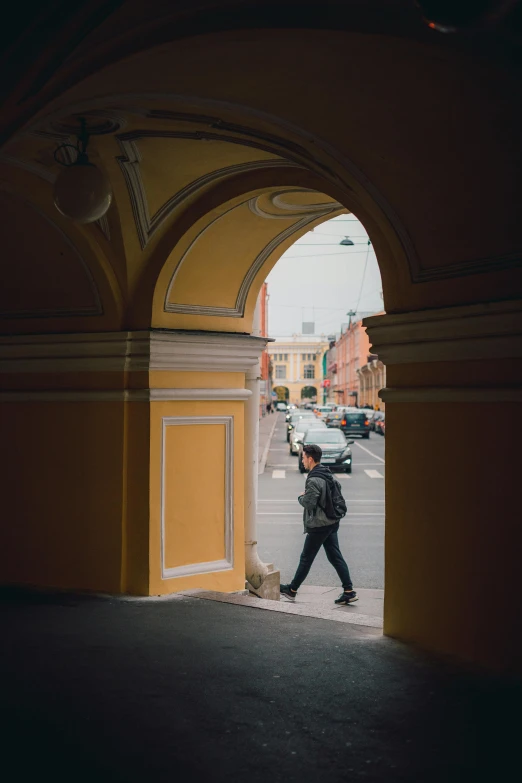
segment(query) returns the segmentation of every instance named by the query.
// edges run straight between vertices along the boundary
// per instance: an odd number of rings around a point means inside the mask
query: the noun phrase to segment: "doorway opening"
[[[377,393],[385,384],[385,367],[372,350],[363,322],[364,317],[383,313],[382,281],[374,250],[365,228],[354,215],[345,213],[321,224],[287,249],[266,279],[268,337],[272,340],[267,349],[270,361],[265,364],[277,377],[285,377],[287,386],[275,386],[276,397],[289,403],[287,413],[279,412],[280,425],[276,425],[270,442],[264,471],[259,477],[258,526],[257,538],[261,558],[278,566],[283,584],[290,583],[296,571],[303,539],[303,511],[296,499],[304,491],[307,471],[302,459],[304,443],[315,443],[322,448],[322,465],[329,468],[339,482],[349,510],[338,527],[339,544],[350,571],[358,597],[357,611],[374,618],[377,624],[383,615],[384,589],[385,453],[384,406]],[[313,609],[333,607],[343,585],[322,548],[299,590],[299,600]],[[349,231],[350,245],[345,241]]]

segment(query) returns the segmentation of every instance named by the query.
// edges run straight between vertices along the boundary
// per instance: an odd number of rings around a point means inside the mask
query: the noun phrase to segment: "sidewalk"
[[[258,474],[262,474],[264,471],[271,439],[277,422],[281,414],[273,413],[275,414],[267,414],[259,420],[259,439],[258,462]]]
[[[359,600],[354,604],[347,606],[337,606],[334,602],[340,593],[340,587],[328,587],[308,585],[301,585],[296,602],[290,602],[283,598],[279,601],[262,599],[250,594],[247,590],[234,593],[221,593],[199,589],[185,591],[181,594],[187,597],[245,606],[275,612],[295,615],[381,629],[383,624],[383,609],[384,591],[376,589],[357,589]]]

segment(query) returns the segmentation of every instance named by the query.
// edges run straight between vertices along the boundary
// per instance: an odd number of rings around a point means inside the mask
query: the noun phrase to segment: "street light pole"
[[[352,310],[349,310],[346,314],[348,317],[349,315],[349,322],[348,326],[349,330],[351,328],[352,318],[356,316],[356,311]]]

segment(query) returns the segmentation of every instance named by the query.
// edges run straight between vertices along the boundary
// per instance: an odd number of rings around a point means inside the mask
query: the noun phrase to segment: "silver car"
[[[320,420],[310,420],[306,418],[299,420],[290,434],[289,442],[290,444],[290,455],[297,455],[299,452],[299,444],[302,443],[304,435],[310,430],[325,429],[327,428],[325,423]]]
[[[301,411],[297,412],[294,412],[288,421],[286,425],[287,429],[287,442],[289,442],[291,433],[295,427],[296,423],[302,419],[317,421],[315,415],[310,411]]]

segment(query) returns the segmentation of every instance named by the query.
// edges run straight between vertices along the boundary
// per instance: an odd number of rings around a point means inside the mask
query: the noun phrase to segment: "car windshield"
[[[316,416],[312,413],[301,413],[297,414],[293,414],[291,418],[292,423],[294,423],[302,419],[306,419],[315,420]]]
[[[319,444],[323,443],[342,444],[346,444],[346,439],[342,433],[336,430],[328,429],[318,431],[311,431],[306,434],[304,439],[304,443],[314,443]]]
[[[323,430],[327,429],[325,423],[318,421],[312,421],[304,420],[296,424],[296,430],[302,432],[306,432],[311,429],[319,429]]]

